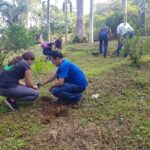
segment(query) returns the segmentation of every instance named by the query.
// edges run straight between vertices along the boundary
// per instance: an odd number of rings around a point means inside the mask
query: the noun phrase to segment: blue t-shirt
[[[64,58],[61,64],[58,68],[57,73],[56,71],[57,77],[57,79],[62,78],[66,79],[65,80],[65,82],[72,83],[80,86],[81,87],[85,88],[88,84],[87,80],[84,74],[80,68],[76,65],[69,61],[65,59]]]
[[[25,72],[26,70],[30,70],[30,67],[25,60],[22,60],[20,61],[15,64],[9,66],[5,66],[1,72],[0,73],[0,87],[3,88],[13,88],[18,86],[19,82],[19,80],[24,78],[25,76]]]

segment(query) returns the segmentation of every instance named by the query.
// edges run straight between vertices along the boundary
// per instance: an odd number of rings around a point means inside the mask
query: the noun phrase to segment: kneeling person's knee
[[[32,97],[33,95],[33,101],[38,99],[39,95],[39,92],[36,90],[34,91]]]
[[[57,95],[59,92],[58,88],[53,88],[51,91],[53,95]]]

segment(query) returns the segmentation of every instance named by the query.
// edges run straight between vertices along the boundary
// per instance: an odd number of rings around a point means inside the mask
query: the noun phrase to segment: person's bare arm
[[[34,85],[33,84],[32,74],[31,70],[26,70],[25,73],[25,85],[28,87],[35,89],[36,89],[38,88]]]
[[[118,42],[121,42],[121,34],[118,33],[117,36]]]
[[[50,90],[55,87],[58,87],[64,84],[64,80],[66,79],[63,78],[61,78],[57,80],[54,84],[54,85],[51,86]]]
[[[19,82],[19,85],[25,86],[26,85],[21,79]]]
[[[56,73],[52,75],[47,79],[47,80],[40,84],[40,86],[44,86],[44,85],[49,83],[50,82],[54,81],[56,78]]]

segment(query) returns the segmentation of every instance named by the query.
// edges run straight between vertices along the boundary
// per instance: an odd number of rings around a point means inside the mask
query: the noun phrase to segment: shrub
[[[0,50],[0,67],[2,66],[5,59],[6,58],[12,53],[10,52],[15,52],[22,49],[26,49],[35,44],[35,41],[33,36],[27,33],[26,29],[24,25],[13,24],[11,25],[7,28],[2,29],[0,32],[1,36],[0,37],[0,41],[1,45]]]
[[[72,42],[75,43],[80,43],[81,41],[79,37],[78,36],[74,36]]]
[[[124,45],[124,49],[123,52],[124,54],[127,53],[129,54],[131,61],[132,59],[132,64],[136,66],[139,66],[141,57],[142,57],[142,55],[144,52],[144,44],[143,39],[139,36],[134,36],[133,38],[129,38],[123,41]]]

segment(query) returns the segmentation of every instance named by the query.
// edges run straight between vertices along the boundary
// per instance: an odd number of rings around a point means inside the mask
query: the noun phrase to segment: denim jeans
[[[70,83],[64,83],[62,86],[56,87],[51,90],[52,94],[58,98],[59,98],[65,101],[71,101],[69,102],[73,101],[77,101],[81,99],[80,98],[82,97],[82,94],[81,93],[87,88],[85,87],[81,87],[78,85]]]
[[[123,43],[118,41],[118,45],[116,50],[111,54],[116,55],[118,56],[119,55],[121,50],[123,46]],[[131,38],[135,35],[134,32],[127,32],[127,33],[123,35],[123,40],[129,38]],[[128,56],[128,52],[127,51],[124,55],[124,57],[127,57]]]
[[[103,52],[104,58],[107,54],[108,44],[108,33],[104,32],[100,32],[99,35],[99,46],[100,54],[102,54]]]

